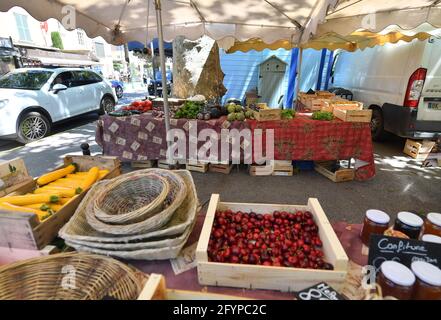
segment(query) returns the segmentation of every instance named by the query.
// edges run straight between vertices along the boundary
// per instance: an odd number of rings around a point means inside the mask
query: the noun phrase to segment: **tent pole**
[[[157,25],[157,30],[159,43],[160,63],[161,70],[162,76],[162,85],[163,101],[165,118],[166,138],[170,129],[170,115],[168,101],[167,82],[165,61],[165,57],[164,50],[162,22],[161,7],[161,0],[154,0],[155,2],[156,15]],[[169,162],[173,159],[169,155],[171,141],[170,143],[167,139],[167,144],[168,148],[167,153],[167,159]]]
[[[296,96],[296,102],[297,100],[299,95],[300,88],[301,72],[302,61],[303,49],[302,47],[299,47],[298,59],[297,68],[297,79]],[[297,108],[297,102],[296,103],[296,110]]]

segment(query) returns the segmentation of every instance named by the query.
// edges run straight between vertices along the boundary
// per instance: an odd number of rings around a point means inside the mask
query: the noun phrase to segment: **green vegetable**
[[[191,101],[187,101],[176,111],[175,116],[176,118],[195,119],[197,118],[197,116],[202,110],[204,103]]]
[[[294,118],[295,116],[295,111],[291,109],[285,109],[281,111],[281,115],[282,119],[287,119],[289,120]]]
[[[333,113],[332,112],[322,111],[317,111],[312,114],[312,119],[315,120],[321,120],[330,121],[334,119]]]

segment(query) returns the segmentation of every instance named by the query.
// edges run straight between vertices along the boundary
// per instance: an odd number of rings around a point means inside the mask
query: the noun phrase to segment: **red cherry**
[[[233,263],[239,263],[239,257],[235,256],[233,256],[230,258],[230,262]]]
[[[269,261],[264,261],[263,264],[265,266],[272,266],[272,263]]]

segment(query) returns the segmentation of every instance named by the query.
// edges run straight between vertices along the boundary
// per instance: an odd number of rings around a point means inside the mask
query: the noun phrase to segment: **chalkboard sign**
[[[425,261],[441,268],[441,244],[433,243],[410,239],[405,239],[380,235],[372,235],[370,241],[368,261],[368,265],[373,265],[377,272],[383,262],[391,260],[399,262],[409,267],[413,261]]]
[[[335,290],[326,283],[323,282],[316,285],[303,290],[296,293],[296,297],[300,300],[344,300],[346,299]]]

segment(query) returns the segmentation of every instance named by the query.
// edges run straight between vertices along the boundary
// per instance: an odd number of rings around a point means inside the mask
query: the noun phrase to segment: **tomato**
[[[144,102],[144,106],[147,110],[151,110],[152,108],[152,101],[148,100],[145,100]]]
[[[131,106],[136,107],[134,108],[139,108],[142,104],[142,102],[140,101],[133,101],[131,104]]]

